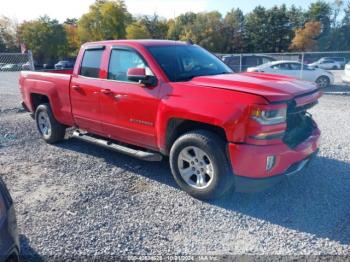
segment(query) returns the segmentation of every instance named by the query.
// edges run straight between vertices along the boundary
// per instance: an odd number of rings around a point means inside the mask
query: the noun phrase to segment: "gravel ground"
[[[0,73],[0,174],[8,185],[16,205],[22,252],[26,256],[48,257],[118,255],[158,255],[162,254],[177,255],[253,254],[260,255],[316,255],[325,254],[350,255],[350,134],[349,130],[350,112],[350,98],[341,96],[324,96],[312,111],[323,133],[322,144],[319,155],[302,174],[293,177],[274,188],[258,194],[242,194],[234,193],[221,200],[206,202],[195,200],[180,190],[173,180],[167,162],[157,163],[144,162],[73,139],[67,139],[59,145],[47,145],[39,138],[34,121],[19,107],[18,74],[10,73]]]

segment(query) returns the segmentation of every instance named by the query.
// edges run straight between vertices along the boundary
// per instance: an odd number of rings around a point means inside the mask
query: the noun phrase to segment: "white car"
[[[345,65],[344,74],[342,77],[342,81],[345,83],[350,83],[350,62],[349,62]]]
[[[327,58],[322,58],[317,61],[313,63],[309,64],[310,67],[319,68],[327,70],[333,70],[342,69],[342,66],[340,62]]]
[[[317,83],[320,87],[324,88],[329,86],[334,83],[334,79],[333,74],[329,72],[322,69],[309,67],[308,65],[303,65],[299,62],[287,61],[276,61],[264,64],[257,67],[252,67],[247,69],[248,72],[266,72],[264,73],[283,75],[294,77],[299,79],[313,82]]]

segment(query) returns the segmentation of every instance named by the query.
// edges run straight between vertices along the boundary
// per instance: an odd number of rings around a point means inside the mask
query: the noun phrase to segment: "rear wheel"
[[[64,139],[66,127],[58,122],[57,121],[54,117],[50,108],[49,104],[42,104],[37,107],[35,114],[35,118],[37,125],[37,127],[43,139],[48,143],[55,143],[60,141]]]
[[[324,88],[329,87],[330,85],[330,79],[326,76],[319,76],[321,77],[317,78],[316,82],[319,87]]]
[[[214,133],[203,130],[197,130],[185,134],[177,139],[171,149],[170,156],[170,166],[175,180],[182,189],[194,197],[201,199],[211,199],[220,197],[230,190],[233,186],[234,177],[225,152],[226,145],[224,141]]]

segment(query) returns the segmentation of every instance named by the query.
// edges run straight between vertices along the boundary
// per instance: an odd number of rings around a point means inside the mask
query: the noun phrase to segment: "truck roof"
[[[181,41],[171,40],[163,40],[145,39],[141,39],[139,40],[110,40],[93,42],[89,42],[84,44],[85,45],[92,45],[99,44],[97,45],[123,44],[136,44],[134,43],[144,46],[159,46],[178,45],[188,45],[189,43]]]

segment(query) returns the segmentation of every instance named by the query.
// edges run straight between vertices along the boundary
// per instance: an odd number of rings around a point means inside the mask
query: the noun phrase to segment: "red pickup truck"
[[[23,98],[23,106],[32,113],[42,138],[50,144],[64,139],[66,127],[76,127],[73,136],[144,160],[159,161],[164,157],[169,157],[171,171],[178,185],[192,196],[203,199],[215,198],[233,189],[240,191],[254,191],[264,189],[303,169],[318,150],[320,131],[307,110],[316,104],[322,93],[315,84],[287,77],[257,73],[235,73],[219,59],[199,46],[183,42],[152,40],[117,40],[83,44],[74,69],[52,72],[21,72],[20,87]]]

